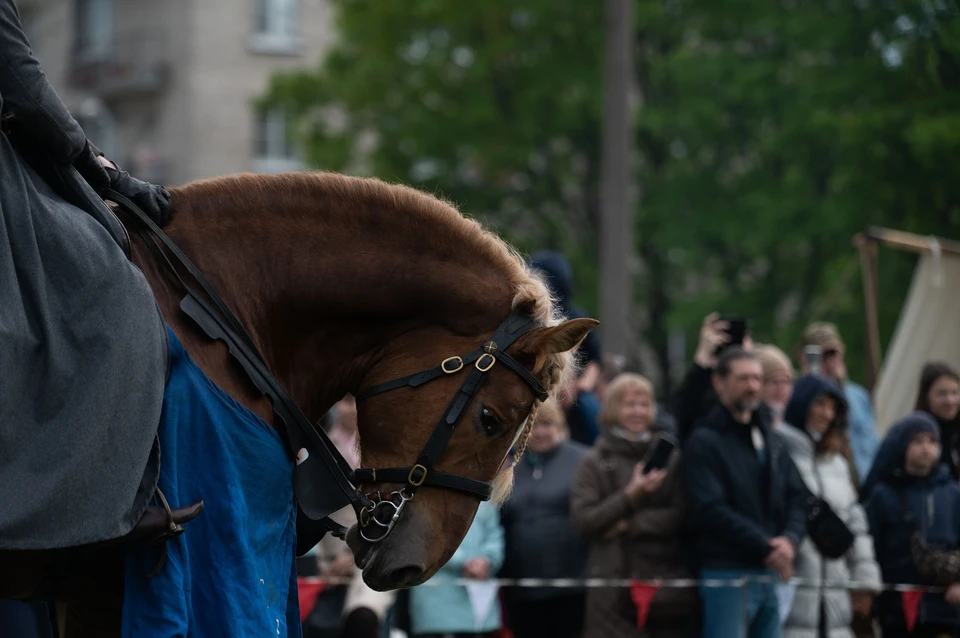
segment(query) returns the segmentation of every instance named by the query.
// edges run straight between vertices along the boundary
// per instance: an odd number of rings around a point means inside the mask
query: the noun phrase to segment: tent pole
[[[878,227],[870,227],[863,235],[868,239],[888,247],[912,252],[925,253],[931,251],[931,241],[932,237]],[[960,255],[960,242],[943,238],[935,238],[941,251],[948,254]]]
[[[859,254],[864,292],[867,336],[867,361],[866,382],[867,390],[872,392],[877,381],[881,359],[881,350],[879,330],[877,297],[878,273],[878,253],[876,240],[859,232],[853,240]]]

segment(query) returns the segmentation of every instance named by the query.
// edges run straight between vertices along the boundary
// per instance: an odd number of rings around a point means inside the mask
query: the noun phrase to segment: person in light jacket
[[[462,585],[442,585],[428,582],[409,590],[409,615],[413,636],[420,638],[437,638],[479,636],[491,636],[501,628],[501,615],[498,601],[494,599],[482,618],[476,618],[468,589]],[[484,581],[490,579],[501,568],[504,556],[504,534],[496,506],[488,502],[481,502],[476,517],[459,547],[450,559],[432,578],[439,581],[463,578]]]
[[[807,375],[797,381],[785,413],[785,425],[777,430],[806,486],[813,494],[825,500],[855,536],[855,542],[841,559],[830,559],[823,556],[810,538],[805,538],[798,547],[795,559],[795,576],[807,583],[797,588],[792,607],[784,628],[784,638],[853,638],[851,627],[854,615],[869,617],[873,594],[880,590],[881,577],[865,512],[859,503],[849,461],[841,452],[845,430],[847,406],[843,391],[833,382],[823,377]],[[856,589],[852,592],[824,586],[844,586],[849,584]]]

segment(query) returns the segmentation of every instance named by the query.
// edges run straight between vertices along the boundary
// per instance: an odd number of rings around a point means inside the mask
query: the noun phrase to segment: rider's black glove
[[[105,166],[98,159],[102,154],[89,140],[80,155],[74,160],[73,166],[101,197],[105,189],[111,189],[128,198],[139,207],[159,226],[164,226],[170,218],[171,198],[167,190],[161,186],[138,180],[122,169]]]
[[[164,226],[169,220],[171,205],[171,197],[169,193],[164,187],[139,180],[133,177],[124,170],[104,167],[109,180],[109,188],[127,197],[140,207],[158,226]]]

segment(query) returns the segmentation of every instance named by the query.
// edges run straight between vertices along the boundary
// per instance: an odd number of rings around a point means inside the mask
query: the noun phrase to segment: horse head
[[[512,449],[517,459],[524,451],[537,405],[569,369],[569,354],[598,322],[591,319],[577,319],[546,327],[530,317],[530,309],[522,305],[511,317],[529,317],[532,327],[502,352],[497,350],[496,332],[470,337],[423,333],[403,335],[393,346],[394,354],[369,375],[371,382],[391,391],[374,394],[361,391],[358,411],[363,467],[396,468],[394,476],[378,477],[375,470],[360,471],[377,489],[382,505],[361,510],[358,525],[350,530],[347,540],[369,586],[383,591],[423,583],[450,559],[470,527],[482,497],[501,503],[508,495],[512,484],[512,463],[506,463]],[[441,375],[416,387],[390,388],[389,379],[402,379],[433,368],[440,362]],[[465,396],[464,389],[485,370],[489,378],[474,392]],[[446,479],[432,484],[430,479],[438,474]],[[522,370],[534,375],[532,383]]]

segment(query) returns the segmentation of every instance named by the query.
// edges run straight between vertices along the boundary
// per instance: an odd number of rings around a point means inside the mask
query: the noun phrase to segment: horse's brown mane
[[[559,323],[562,319],[541,276],[529,268],[523,258],[495,234],[483,228],[480,223],[463,215],[453,204],[404,185],[390,184],[374,178],[355,177],[323,172],[295,172],[274,175],[247,173],[201,180],[170,189],[174,204],[173,219],[182,214],[200,217],[212,216],[222,223],[224,210],[260,211],[259,219],[275,219],[279,211],[306,211],[322,209],[327,217],[336,216],[336,222],[348,227],[361,226],[371,220],[357,211],[387,211],[384,220],[405,220],[402,226],[419,235],[428,227],[440,242],[449,242],[464,252],[477,255],[506,276],[514,288],[513,307],[527,306],[535,318],[547,326]],[[541,373],[548,391],[558,387],[574,367],[571,352],[546,356],[536,362],[534,373]],[[496,482],[494,500],[503,500],[509,490],[511,476],[501,475]],[[527,434],[535,415],[530,415]],[[525,446],[526,434],[520,446]]]

